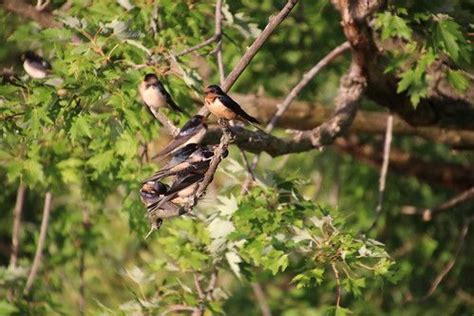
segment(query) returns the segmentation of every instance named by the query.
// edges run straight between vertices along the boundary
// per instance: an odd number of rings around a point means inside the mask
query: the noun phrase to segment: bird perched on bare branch
[[[200,143],[204,137],[207,131],[207,125],[203,116],[199,115],[195,115],[183,126],[177,136],[154,157],[153,158],[164,156],[168,155],[191,143]]]
[[[155,117],[158,109],[164,107],[168,106],[172,109],[179,112],[184,113],[182,109],[177,106],[168,92],[155,74],[151,73],[145,75],[144,80],[140,83],[139,88],[139,92],[142,99],[145,104]]]
[[[224,92],[219,86],[215,85],[209,85],[205,90],[205,104],[209,111],[217,117],[222,118],[228,120],[234,120],[239,119],[247,121],[251,123],[260,124],[258,120],[248,114],[242,109],[240,105]]]

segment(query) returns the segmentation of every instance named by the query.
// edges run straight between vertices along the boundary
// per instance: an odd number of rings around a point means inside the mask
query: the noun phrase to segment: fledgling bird
[[[35,79],[42,79],[47,77],[49,73],[52,68],[49,62],[43,58],[32,51],[27,51],[22,54],[23,66],[24,69],[29,76]]]
[[[197,144],[201,142],[205,135],[207,131],[207,125],[205,122],[205,117],[200,115],[195,115],[183,126],[177,136],[166,146],[153,158],[165,156],[175,152],[180,149],[189,144],[193,143]]]
[[[174,205],[182,206],[187,202],[189,197],[193,195],[198,187],[199,183],[204,179],[205,174],[205,170],[201,169],[194,173],[194,172],[183,174],[178,174],[175,180],[165,194],[165,195],[155,206],[158,210],[171,201]]]
[[[205,90],[205,104],[209,111],[217,117],[229,120],[242,119],[255,124],[260,124],[258,120],[246,113],[237,102],[236,102],[223,91],[219,86],[215,85],[209,85]]]
[[[147,181],[145,182],[144,182],[141,189],[140,190],[140,198],[143,203],[148,207],[148,206],[153,204],[162,199],[169,188],[169,186],[158,181]]]
[[[184,113],[182,109],[178,107],[155,74],[151,73],[145,75],[144,80],[140,83],[139,88],[139,92],[141,97],[147,108],[151,111],[154,116],[158,109],[162,107],[168,106],[172,109],[179,112]]]
[[[158,216],[161,218],[167,218],[177,216],[179,212],[178,207],[171,202],[161,203],[159,208],[157,206],[163,199],[170,188],[169,186],[159,181],[149,181],[144,183],[140,191],[140,198],[147,208],[147,212],[155,212],[154,216]],[[159,210],[160,212],[156,213]]]

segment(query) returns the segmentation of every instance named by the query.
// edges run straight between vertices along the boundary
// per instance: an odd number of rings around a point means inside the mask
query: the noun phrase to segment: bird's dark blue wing
[[[235,113],[241,117],[249,121],[254,123],[259,124],[259,121],[245,112],[240,106],[240,105],[227,95],[223,94],[225,95],[218,95],[217,97],[222,104],[233,111]]]

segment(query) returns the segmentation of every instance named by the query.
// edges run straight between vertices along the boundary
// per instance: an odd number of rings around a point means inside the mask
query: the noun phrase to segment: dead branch
[[[13,215],[13,219],[12,242],[12,246],[11,250],[10,263],[9,262],[10,267],[15,268],[17,264],[19,252],[20,241],[21,223],[21,219],[25,197],[26,187],[21,180],[17,190],[16,200]]]
[[[36,22],[43,27],[50,28],[60,27],[61,23],[57,22],[52,14],[41,10],[37,10],[35,6],[31,5],[19,0],[3,0],[2,5],[5,10],[12,12],[26,19],[32,20]]]
[[[409,215],[421,215],[424,221],[428,221],[432,220],[433,216],[438,214],[449,210],[461,204],[463,204],[473,199],[474,199],[474,187],[472,187],[458,194],[446,201],[441,204],[430,209],[419,209],[415,207],[411,206],[406,206],[402,208],[402,213]]]
[[[426,294],[421,300],[425,300],[434,294],[439,285],[454,266],[464,244],[469,228],[470,224],[474,218],[474,217],[469,217],[471,218],[466,219],[460,232],[455,252],[452,258],[440,272],[435,279],[431,285],[430,288]]]
[[[271,316],[272,314],[270,309],[268,305],[266,296],[260,284],[256,282],[252,282],[251,285],[253,291],[258,304],[261,312],[263,316]]]
[[[375,212],[376,213],[374,221],[366,232],[367,235],[375,226],[381,214],[385,188],[387,172],[388,170],[390,154],[390,149],[392,138],[393,116],[390,115],[387,120],[387,124],[384,144],[383,159],[379,180],[378,196],[376,209]]]
[[[49,221],[49,219],[51,208],[52,194],[49,190],[45,196],[44,208],[43,209],[43,214],[40,231],[38,242],[33,262],[30,272],[27,279],[23,294],[26,296],[29,294],[41,262],[43,250],[46,238]]]

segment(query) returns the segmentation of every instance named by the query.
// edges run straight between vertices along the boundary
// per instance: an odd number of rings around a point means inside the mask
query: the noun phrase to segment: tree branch
[[[390,153],[390,149],[392,138],[393,117],[394,116],[390,115],[387,120],[387,124],[384,144],[383,159],[379,180],[379,186],[377,204],[375,212],[376,213],[374,221],[365,233],[368,234],[375,226],[381,214],[385,188],[386,179],[389,163]]]
[[[12,12],[26,19],[32,20],[36,22],[43,27],[50,28],[61,27],[62,24],[56,21],[54,16],[47,12],[42,11],[38,11],[35,6],[26,3],[20,0],[3,0],[2,5],[5,10]]]
[[[398,150],[392,148],[389,163],[392,171],[401,175],[416,177],[418,180],[433,184],[441,185],[452,190],[464,190],[472,186],[474,182],[474,170],[471,166],[442,162],[439,163],[427,161],[419,158],[409,153]],[[354,135],[338,140],[335,145],[336,149],[345,153],[350,154],[353,158],[376,168],[380,167],[383,161],[383,157],[378,148],[370,144],[361,144]]]
[[[12,246],[11,250],[10,263],[9,262],[10,267],[15,268],[17,264],[19,252],[20,239],[21,225],[21,219],[25,197],[26,187],[21,180],[18,187],[15,205],[13,213],[13,219],[12,242]]]
[[[256,282],[252,282],[251,285],[254,294],[259,306],[262,316],[271,316],[272,314],[267,302],[266,296],[260,284]]]
[[[412,126],[396,116],[393,117],[393,133],[399,135],[412,135],[424,138],[439,143],[443,143],[458,148],[467,149],[474,148],[474,132],[468,130],[450,129],[446,129],[435,127],[418,127]],[[331,108],[317,103],[298,101],[293,101],[290,107],[286,110],[277,123],[277,127],[301,130],[307,130],[315,128],[331,118],[332,112]],[[275,112],[275,108],[284,101],[280,99],[265,96],[247,95],[231,93],[231,97],[235,99],[247,111],[262,121],[270,121]],[[349,129],[354,132],[385,134],[386,129],[385,123],[389,114],[383,112],[363,111],[358,111],[354,120]]]
[[[461,204],[463,204],[473,199],[474,199],[474,187],[472,187],[458,194],[446,201],[441,204],[430,209],[419,209],[415,207],[411,206],[406,206],[402,208],[402,213],[409,215],[421,215],[424,221],[428,221],[432,220],[433,216],[446,211]]]
[[[421,300],[425,300],[431,296],[436,290],[445,277],[454,266],[464,244],[469,228],[470,224],[474,218],[474,217],[469,217],[471,218],[466,219],[460,232],[455,252],[452,259],[450,260],[437,276],[431,285],[430,288],[426,294]]]
[[[45,200],[44,204],[42,221],[40,231],[38,242],[33,263],[23,293],[26,297],[30,291],[37,273],[42,258],[42,254],[46,238],[49,220],[50,213],[51,209],[52,193],[48,191],[45,196]]]
[[[223,20],[222,12],[222,8],[223,0],[216,0],[215,19],[215,35],[214,35],[217,39],[216,55],[219,74],[220,85],[224,84],[225,77],[225,73],[223,59],[222,44],[222,18]]]
[[[296,4],[297,4],[298,0],[288,0],[286,4],[280,12],[276,16],[270,17],[270,21],[260,35],[256,39],[248,49],[244,55],[228,76],[222,86],[223,91],[228,91],[242,73],[250,63],[253,58],[257,53],[273,32],[276,28],[289,14]]]
[[[334,262],[332,264],[331,262],[331,267],[334,273],[336,281],[336,308],[339,308],[340,304],[341,296],[341,289],[340,278],[339,273]]]
[[[296,4],[297,4],[298,0],[288,0],[286,4],[280,12],[275,16],[270,18],[270,21],[260,35],[256,39],[248,49],[231,72],[222,85],[222,89],[227,92],[250,63],[253,58],[257,53],[276,28],[288,15]],[[202,107],[199,112],[200,115],[208,116],[209,112],[206,107]],[[215,34],[214,36],[211,38],[215,38]]]

